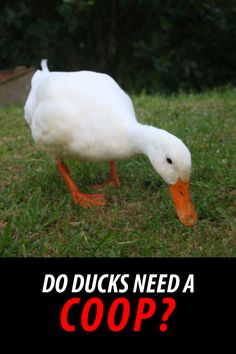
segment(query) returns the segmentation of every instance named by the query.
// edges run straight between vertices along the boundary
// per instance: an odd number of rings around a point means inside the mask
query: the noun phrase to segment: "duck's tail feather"
[[[47,59],[43,59],[41,62],[41,67],[43,72],[49,72],[49,70],[47,64]]]

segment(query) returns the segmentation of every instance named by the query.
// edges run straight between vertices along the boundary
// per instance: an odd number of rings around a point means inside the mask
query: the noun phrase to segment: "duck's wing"
[[[63,99],[67,99],[71,101],[71,103],[81,105],[95,114],[98,110],[108,111],[107,117],[119,117],[119,120],[123,120],[127,121],[132,120],[136,120],[134,108],[131,99],[109,75],[89,71],[69,72],[50,72],[46,70],[36,72],[32,80],[32,86],[31,91],[25,105],[25,118],[31,125],[33,114],[38,104],[44,100],[50,100],[54,103]]]

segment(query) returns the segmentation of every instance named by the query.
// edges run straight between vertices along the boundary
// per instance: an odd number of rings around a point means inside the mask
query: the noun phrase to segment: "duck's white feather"
[[[136,119],[132,103],[129,97],[117,84],[109,75],[86,71],[75,72],[71,73],[61,72],[51,72],[44,70],[42,71],[37,71],[32,83],[32,88],[25,106],[25,117],[31,127],[33,137],[36,143],[44,150],[50,154],[57,160],[68,158],[74,158],[82,160],[107,160],[128,157],[131,153],[130,139],[129,134],[130,126]]]
[[[181,177],[184,181],[189,179],[191,167],[191,156],[189,151],[182,141],[168,132],[149,126],[140,124],[137,120],[131,99],[109,75],[89,71],[69,72],[50,72],[45,60],[41,62],[42,70],[37,70],[32,79],[32,86],[25,105],[25,118],[30,126],[33,138],[38,146],[53,157],[57,163],[66,159],[77,159],[83,161],[101,161],[128,158],[138,153],[143,153],[147,155],[155,169],[167,183],[173,184]],[[172,166],[167,163],[167,156],[173,160]]]

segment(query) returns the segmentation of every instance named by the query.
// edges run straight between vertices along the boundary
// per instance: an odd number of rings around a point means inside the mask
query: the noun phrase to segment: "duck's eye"
[[[172,164],[172,160],[168,157],[167,156],[166,161],[170,164]]]

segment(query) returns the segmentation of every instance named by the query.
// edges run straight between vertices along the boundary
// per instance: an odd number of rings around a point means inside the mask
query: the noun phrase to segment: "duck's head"
[[[191,163],[191,155],[188,149],[182,141],[175,136],[163,130],[158,129],[158,137],[152,136],[149,146],[148,156],[154,168],[157,172],[169,186],[170,191],[178,217],[183,224],[190,227],[195,225],[199,221],[193,205],[190,194],[190,185]]]

